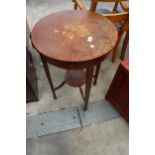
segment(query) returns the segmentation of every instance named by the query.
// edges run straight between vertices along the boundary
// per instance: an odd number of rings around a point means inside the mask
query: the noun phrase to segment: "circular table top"
[[[107,18],[93,12],[88,11],[72,10],[68,10],[60,12],[53,13],[41,19],[34,27],[32,31],[31,37],[33,45],[39,53],[44,55],[55,60],[67,62],[78,62],[89,61],[103,56],[112,50],[115,44],[118,36],[117,31],[115,27],[112,22],[107,19]]]

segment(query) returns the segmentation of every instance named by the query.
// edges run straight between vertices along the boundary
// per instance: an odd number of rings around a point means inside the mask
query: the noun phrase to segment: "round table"
[[[84,110],[87,110],[88,103],[91,86],[91,82],[93,77],[94,71],[94,67],[102,62],[115,45],[118,37],[117,31],[113,23],[106,18],[101,15],[88,11],[72,10],[68,10],[51,14],[41,19],[33,28],[31,35],[32,44],[35,49],[39,52],[51,89],[53,93],[53,96],[56,100],[56,95],[55,90],[61,87],[66,83],[74,87],[79,87],[82,96],[84,100]],[[58,86],[54,88],[51,76],[48,67],[48,63],[53,65],[67,70],[67,73],[65,75],[65,80]],[[85,83],[85,95],[80,87]],[[97,80],[98,72],[98,68],[95,73],[95,77]]]

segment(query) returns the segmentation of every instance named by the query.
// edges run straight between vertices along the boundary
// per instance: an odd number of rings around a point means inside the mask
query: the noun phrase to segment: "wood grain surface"
[[[41,19],[34,27],[32,31],[31,37],[33,45],[39,53],[47,57],[58,61],[71,62],[78,62],[89,61],[97,58],[102,57],[112,50],[117,40],[118,36],[117,31],[111,21],[101,15],[89,11],[71,10],[63,11],[57,13],[53,13]]]

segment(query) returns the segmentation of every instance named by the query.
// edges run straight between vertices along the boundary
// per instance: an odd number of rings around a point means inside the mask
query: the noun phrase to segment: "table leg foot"
[[[88,107],[84,106],[83,109],[83,111],[87,111]]]

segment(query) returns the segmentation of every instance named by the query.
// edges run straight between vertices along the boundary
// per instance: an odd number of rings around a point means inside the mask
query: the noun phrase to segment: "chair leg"
[[[116,58],[118,54],[118,49],[122,36],[124,32],[122,31],[121,31],[118,37],[118,39],[114,48],[112,58],[112,62],[115,62]]]
[[[122,50],[121,53],[121,60],[124,60],[127,47],[129,39],[129,31],[127,31],[126,34],[123,44]]]
[[[116,1],[113,9],[113,13],[116,13],[118,5],[118,1],[117,3]]]
[[[74,9],[77,10],[77,4],[75,2],[74,7]]]
[[[93,1],[91,2],[90,11],[95,12],[97,5],[97,1]]]
[[[100,69],[101,63],[99,63],[96,67],[95,71],[94,80],[93,84],[96,85],[97,83],[97,81]]]
[[[77,4],[75,0],[72,0],[72,1],[74,4],[74,8],[76,11],[77,7]]]

